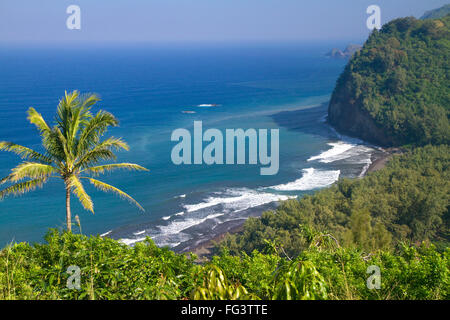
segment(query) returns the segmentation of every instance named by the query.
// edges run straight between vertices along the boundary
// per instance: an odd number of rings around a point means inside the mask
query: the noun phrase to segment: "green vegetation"
[[[449,14],[450,12],[450,4],[448,4],[440,8],[428,11],[420,18],[422,19],[435,19],[442,18]]]
[[[110,126],[118,126],[118,121],[112,114],[101,110],[94,116],[90,111],[91,107],[95,105],[100,99],[95,95],[80,96],[77,90],[66,95],[60,101],[58,106],[55,126],[51,128],[34,108],[28,108],[28,120],[38,128],[42,141],[42,146],[46,153],[43,154],[23,146],[10,142],[0,141],[0,151],[8,151],[14,153],[26,160],[11,170],[11,174],[0,180],[0,184],[10,183],[10,186],[0,191],[0,200],[9,195],[19,195],[43,186],[49,178],[59,177],[64,181],[66,192],[66,216],[67,230],[71,231],[71,224],[70,196],[73,192],[78,198],[84,208],[94,213],[94,208],[92,200],[86,192],[80,179],[87,180],[101,191],[114,193],[128,200],[144,210],[133,198],[124,192],[110,185],[89,176],[96,176],[102,173],[119,169],[136,170],[148,170],[138,165],[129,163],[102,164],[98,165],[101,161],[117,159],[113,150],[130,149],[122,139],[111,137],[101,142],[101,138]]]
[[[195,255],[176,254],[166,248],[157,248],[150,238],[132,248],[112,239],[74,234],[70,232],[61,233],[52,229],[45,239],[47,243],[30,245],[26,243],[10,245],[0,251],[0,299],[419,299],[450,299],[449,196],[450,179],[448,169],[450,155],[448,146],[427,146],[393,158],[386,168],[357,180],[342,180],[336,185],[301,199],[284,202],[277,210],[265,212],[261,218],[247,220],[243,233],[229,236],[219,246],[220,251],[207,263],[200,265],[195,262]],[[379,266],[381,273],[381,289],[368,289],[368,266]],[[80,290],[67,287],[70,275],[67,271],[70,266],[78,266],[80,270]]]
[[[204,266],[195,264],[192,257],[176,254],[166,248],[157,248],[150,239],[131,248],[114,240],[97,237],[88,237],[67,232],[63,234],[53,230],[46,236],[47,244],[33,244],[21,243],[9,246],[0,251],[0,299],[289,299],[450,299],[449,282],[450,249],[440,254],[432,244],[416,247],[401,246],[397,254],[379,251],[369,254],[358,249],[336,247],[333,242],[310,243],[310,247],[294,259],[288,258],[269,243],[265,254],[255,251],[250,254],[231,255],[225,250]],[[381,268],[381,289],[369,290],[366,284],[369,275],[366,268],[375,264]],[[69,288],[66,282],[72,283],[67,268],[77,265],[80,269],[80,289]]]
[[[96,237],[87,237],[68,232],[61,234],[55,230],[51,230],[46,237],[47,244],[36,244],[32,246],[26,243],[22,243],[7,247],[0,252],[0,299],[174,299],[188,295],[198,276],[199,268],[194,265],[192,261],[181,255],[177,255],[168,249],[158,249],[151,241],[147,244],[139,244],[132,248],[111,239]],[[66,271],[68,267],[73,265],[81,268],[81,290],[69,289],[67,283],[69,275]]]
[[[385,24],[380,31],[374,31],[364,45],[363,49],[354,55],[337,82],[330,104],[330,122],[340,130],[385,145],[405,145],[448,144],[450,140],[450,126],[449,122],[450,110],[450,14],[441,19],[431,20],[418,20],[412,17],[397,19]],[[370,129],[367,124],[370,120],[378,129]],[[360,116],[350,116],[352,111],[358,111]]]
[[[251,218],[246,221],[244,231],[237,235],[229,235],[223,243],[235,254],[243,251],[250,253],[255,249],[261,251],[266,245],[267,240],[273,241],[284,249],[288,255],[297,256],[308,246],[314,230],[333,235],[340,244],[346,247],[357,247],[367,251],[392,249],[404,241],[417,244],[423,241],[434,241],[439,248],[446,247],[450,244],[450,217],[448,208],[450,199],[450,146],[427,146],[393,158],[384,169],[369,174],[363,179],[352,180],[343,179],[331,187],[317,192],[313,195],[306,196],[299,200],[290,200],[282,203],[276,210],[263,213],[262,218]]]

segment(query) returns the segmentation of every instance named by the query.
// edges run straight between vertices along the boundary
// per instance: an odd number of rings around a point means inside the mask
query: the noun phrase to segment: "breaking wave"
[[[281,191],[302,191],[311,190],[328,186],[330,185],[339,179],[340,170],[320,170],[312,168],[303,169],[303,176],[295,181],[271,187],[273,189]]]

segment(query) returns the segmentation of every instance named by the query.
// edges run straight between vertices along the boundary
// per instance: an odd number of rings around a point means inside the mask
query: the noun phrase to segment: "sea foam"
[[[340,141],[341,142],[329,143],[327,144],[332,147],[332,148],[319,154],[320,155],[310,157],[307,161],[313,161],[318,160],[323,163],[328,163],[344,159],[350,156],[346,156],[344,153],[354,147],[355,147],[355,145],[347,143]]]
[[[211,207],[218,205],[222,205],[224,208],[236,210],[244,210],[253,207],[276,201],[285,200],[289,198],[288,196],[265,192],[261,192],[244,188],[240,189],[228,189],[224,194],[227,196],[213,196],[209,197],[202,202],[196,204],[184,205],[185,210],[188,212],[192,212]]]
[[[311,190],[328,186],[338,180],[340,174],[340,170],[320,170],[313,168],[303,169],[303,176],[299,179],[292,182],[271,187],[269,188],[281,191],[302,191]]]

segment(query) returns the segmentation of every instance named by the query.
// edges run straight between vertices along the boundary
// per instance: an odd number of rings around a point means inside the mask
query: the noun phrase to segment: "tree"
[[[70,93],[65,92],[65,96],[60,100],[57,110],[55,125],[51,128],[34,108],[30,107],[27,113],[29,122],[35,125],[39,131],[45,153],[40,153],[29,148],[10,142],[0,141],[0,150],[15,153],[25,161],[13,168],[8,176],[0,180],[0,185],[7,183],[13,184],[0,191],[0,200],[9,195],[19,195],[43,186],[50,178],[61,178],[64,182],[66,193],[66,216],[67,230],[71,232],[71,216],[70,201],[71,193],[75,194],[85,209],[94,213],[94,206],[90,197],[86,192],[81,181],[88,180],[93,186],[102,191],[114,193],[130,201],[143,210],[142,206],[129,195],[115,187],[93,178],[106,172],[120,169],[149,171],[138,164],[126,163],[100,164],[101,161],[117,159],[114,151],[122,149],[129,151],[128,145],[120,138],[111,137],[101,141],[101,137],[106,133],[109,126],[118,126],[118,121],[111,113],[101,110],[94,115],[91,112],[91,107],[101,100],[94,94],[81,95],[77,90]]]

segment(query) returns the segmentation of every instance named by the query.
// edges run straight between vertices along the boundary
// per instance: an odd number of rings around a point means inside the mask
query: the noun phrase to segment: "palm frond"
[[[131,170],[142,171],[149,171],[149,170],[139,165],[131,163],[119,163],[115,164],[110,164],[97,166],[93,167],[89,167],[83,170],[82,172],[88,172],[95,175],[99,175],[104,173],[119,169]]]
[[[76,175],[71,175],[66,181],[71,190],[77,197],[84,208],[94,213],[94,208],[93,203],[90,197],[86,192],[81,182]]]
[[[97,94],[93,93],[85,93],[80,96],[80,107],[84,109],[90,109],[90,107],[94,105],[101,100],[99,96]]]
[[[92,116],[88,108],[78,107],[73,107],[73,110],[71,110],[71,117],[69,127],[67,132],[66,137],[68,144],[68,148],[75,154],[75,148],[77,144],[77,136],[79,129],[84,127],[88,122],[88,121]]]
[[[56,121],[62,133],[67,140],[68,148],[72,150],[77,144],[77,136],[80,130],[81,130],[88,124],[89,120],[93,117],[90,111],[90,107],[100,100],[98,96],[94,94],[87,94],[81,95],[77,90],[69,93],[65,92],[65,97],[61,99],[59,105],[58,105]]]
[[[10,195],[14,195],[17,196],[36,189],[37,187],[41,188],[46,181],[46,179],[35,179],[33,180],[27,181],[15,184],[0,191],[0,200],[3,200],[6,196]]]
[[[28,160],[32,160],[41,161],[45,163],[51,163],[52,161],[49,157],[45,156],[44,155],[29,148],[13,143],[4,141],[0,141],[0,151],[12,152],[19,156],[20,158]]]
[[[16,167],[12,169],[12,173],[6,177],[0,180],[0,185],[6,182],[10,182],[14,183],[22,180],[26,178],[37,179],[46,179],[54,173],[58,171],[52,166],[46,164],[31,162],[23,162]]]
[[[61,134],[56,131],[54,127],[47,136],[43,139],[42,144],[46,150],[47,152],[51,157],[53,159],[60,164],[66,159],[66,149],[63,144],[64,140],[65,139],[61,140],[60,135]]]
[[[45,121],[40,113],[37,112],[34,108],[30,107],[28,110],[28,115],[27,119],[38,128],[39,131],[42,138],[42,145],[46,150],[48,154],[47,158],[53,160],[57,160],[60,162],[64,160],[65,156],[60,140],[56,131],[51,129]],[[45,161],[48,163],[49,161]]]
[[[59,138],[64,144],[65,154],[67,158],[72,150],[71,146],[73,141],[72,136],[72,131],[74,127],[78,126],[79,117],[80,110],[76,108],[78,104],[77,99],[79,95],[79,91],[74,91],[69,93],[68,94],[66,90],[64,97],[60,101],[58,105],[57,112],[56,120],[58,131],[55,127],[53,130],[61,133],[58,134]],[[61,136],[65,138],[61,140]]]
[[[91,118],[81,132],[78,142],[77,149],[78,152],[82,152],[99,142],[100,138],[106,131],[109,126],[118,126],[118,121],[111,113],[101,110],[95,115],[95,116]]]
[[[114,193],[118,195],[122,198],[127,200],[132,203],[136,205],[140,210],[145,211],[143,207],[134,199],[129,195],[126,193],[115,187],[98,180],[91,178],[87,177],[83,177],[83,179],[88,179],[95,187],[104,192],[110,192]]]
[[[77,162],[76,160],[75,168],[85,168],[92,164],[94,164],[104,160],[115,160],[116,158],[115,153],[114,155],[113,150],[118,150],[120,149],[129,150],[128,146],[122,139],[118,138],[111,137],[98,144],[92,149],[82,156],[80,158]]]
[[[58,148],[58,149],[60,153],[61,149],[64,155],[63,159],[66,160],[66,163],[70,163],[73,158],[71,151],[68,147],[67,144],[67,140],[66,138],[61,131],[56,125],[53,129],[55,136],[52,142],[54,143],[53,147]]]
[[[76,162],[75,166],[73,167],[76,169],[86,168],[93,164],[96,164],[102,161],[111,160],[116,160],[117,158],[113,151],[103,148],[96,148],[90,152],[83,157],[83,158]]]
[[[101,142],[96,146],[99,148],[105,148],[109,150],[117,150],[115,151],[122,149],[128,151],[129,149],[129,147],[127,143],[120,138],[111,137]]]
[[[50,128],[45,121],[41,114],[37,112],[34,108],[30,107],[27,112],[28,114],[27,118],[29,122],[33,124],[37,127],[41,134],[46,134],[50,132]]]
[[[69,93],[65,90],[65,95],[59,102],[57,109],[56,121],[64,136],[68,137],[67,136],[70,126],[70,122],[72,118],[72,108],[74,103],[79,95],[79,91],[76,90]]]
[[[95,94],[84,94],[78,96],[76,100],[72,104],[72,116],[70,130],[69,134],[70,146],[73,150],[73,154],[77,154],[78,152],[79,139],[86,128],[94,117],[90,111],[91,107],[101,99]]]

